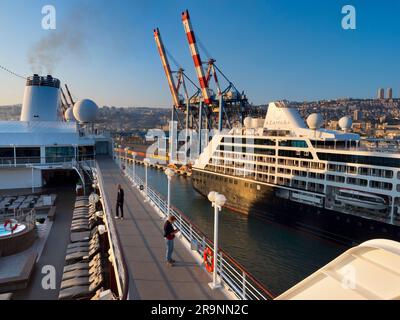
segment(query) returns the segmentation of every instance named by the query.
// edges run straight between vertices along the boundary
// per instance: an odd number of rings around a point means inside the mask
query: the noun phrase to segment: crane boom
[[[182,20],[185,32],[187,36],[188,43],[195,67],[196,73],[199,81],[200,87],[205,104],[211,104],[211,99],[208,88],[208,84],[205,75],[199,51],[197,45],[195,37],[191,23],[189,13],[187,9],[186,11],[182,12]]]
[[[172,74],[168,60],[166,54],[164,45],[162,41],[160,33],[158,28],[157,28],[155,29],[154,30],[154,38],[157,45],[158,50],[160,57],[167,79],[170,90],[173,100],[174,105],[177,109],[180,105],[180,103],[178,93]]]

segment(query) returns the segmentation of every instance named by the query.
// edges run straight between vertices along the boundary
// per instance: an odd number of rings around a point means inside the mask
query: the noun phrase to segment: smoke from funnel
[[[71,55],[76,56],[80,56],[84,50],[85,36],[82,31],[84,28],[74,23],[74,21],[79,21],[79,18],[76,13],[69,19],[67,19],[69,25],[57,26],[57,30],[50,30],[46,31],[46,35],[31,47],[28,54],[28,61],[31,67],[31,72],[39,74],[53,74],[54,70],[64,57]]]

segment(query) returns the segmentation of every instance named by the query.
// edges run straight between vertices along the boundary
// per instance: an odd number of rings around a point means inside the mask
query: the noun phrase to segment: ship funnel
[[[60,94],[59,90],[60,86],[60,81],[50,75],[42,76],[35,74],[27,78],[24,95],[20,119],[20,121],[59,121],[58,111],[60,107]]]

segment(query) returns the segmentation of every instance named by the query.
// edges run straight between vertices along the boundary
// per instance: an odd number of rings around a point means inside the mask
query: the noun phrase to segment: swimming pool
[[[0,224],[0,238],[3,237],[5,237],[11,235],[11,231],[5,229],[4,225],[2,224]],[[26,226],[23,224],[18,224],[17,228],[14,230],[13,234],[17,234],[17,233],[21,232],[26,229]]]

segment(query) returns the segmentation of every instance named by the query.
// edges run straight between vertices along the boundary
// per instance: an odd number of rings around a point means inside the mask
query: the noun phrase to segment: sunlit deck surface
[[[208,284],[212,278],[196,263],[195,259],[184,246],[179,239],[175,239],[174,259],[178,262],[172,267],[167,267],[165,263],[165,241],[163,237],[163,221],[151,206],[145,202],[141,194],[131,186],[129,181],[123,175],[111,158],[107,157],[98,159],[104,182],[104,190],[112,207],[114,217],[117,192],[117,184],[121,184],[125,193],[124,220],[116,220],[116,227],[119,234],[129,273],[129,299],[161,299],[165,300],[180,299],[198,300],[221,299],[228,299],[221,290],[211,290]]]

